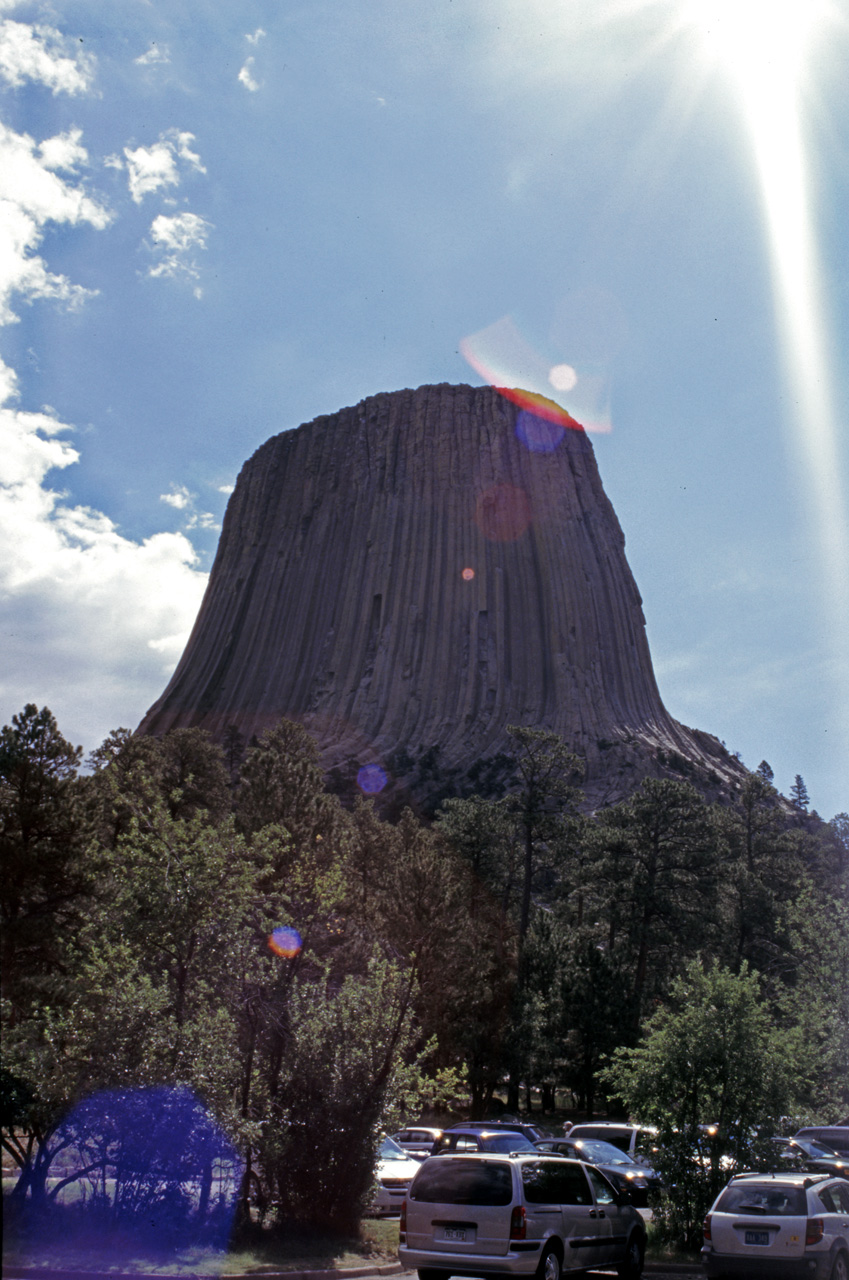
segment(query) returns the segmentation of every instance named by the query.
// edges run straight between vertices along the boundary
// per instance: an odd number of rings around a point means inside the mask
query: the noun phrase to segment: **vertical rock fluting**
[[[228,507],[208,589],[186,650],[166,690],[144,719],[139,731],[160,734],[175,726],[200,725],[219,735],[231,724],[249,738],[285,715],[300,720],[317,736],[326,765],[347,768],[439,747],[441,764],[461,770],[508,747],[506,726],[516,724],[553,729],[587,760],[589,794],[599,801],[625,794],[670,751],[719,783],[737,770],[714,738],[684,729],[665,712],[654,679],[639,594],[624,555],[624,537],[600,481],[590,441],[582,430],[561,430],[526,414],[491,388],[439,385],[376,396],[268,440],[243,467]]]

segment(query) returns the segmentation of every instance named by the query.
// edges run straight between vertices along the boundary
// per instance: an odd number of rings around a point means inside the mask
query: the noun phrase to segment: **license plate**
[[[452,1228],[448,1227],[444,1229],[444,1239],[465,1242],[466,1238],[466,1232],[465,1228]]]
[[[745,1233],[745,1244],[750,1245],[764,1246],[769,1244],[769,1231],[757,1231],[747,1230]]]

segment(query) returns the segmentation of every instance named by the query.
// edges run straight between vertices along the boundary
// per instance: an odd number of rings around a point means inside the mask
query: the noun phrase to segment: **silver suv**
[[[537,1155],[476,1155],[450,1155],[426,1161],[412,1181],[401,1214],[399,1256],[404,1269],[417,1268],[420,1280],[447,1280],[447,1276],[535,1275],[541,1280],[560,1280],[561,1273],[615,1267],[623,1280],[640,1280],[645,1252],[645,1228],[641,1215],[593,1166],[560,1157],[541,1158]]]
[[[849,1280],[849,1185],[845,1180],[827,1175],[779,1174],[747,1174],[734,1177],[717,1199],[705,1219],[702,1258],[708,1277],[761,1277],[768,1280]]]

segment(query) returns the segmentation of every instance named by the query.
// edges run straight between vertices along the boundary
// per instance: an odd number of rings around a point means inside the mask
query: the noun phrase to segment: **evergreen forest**
[[[506,784],[493,792],[446,796],[432,814],[382,808],[380,795],[344,803],[328,790],[315,743],[301,725],[285,720],[248,745],[232,729],[221,746],[200,729],[177,729],[158,739],[116,730],[84,764],[48,709],[29,704],[0,736],[0,847],[2,851],[2,1144],[17,1173],[6,1204],[44,1208],[56,1195],[70,1146],[95,1180],[107,1157],[68,1126],[88,1099],[151,1096],[166,1087],[200,1107],[220,1137],[199,1146],[201,1194],[209,1202],[215,1143],[236,1155],[238,1223],[305,1223],[354,1230],[370,1197],[378,1138],[408,1122],[534,1111],[536,1118],[626,1116],[655,1125],[671,1151],[676,1136],[709,1126],[737,1163],[756,1160],[757,1134],[791,1132],[805,1121],[843,1121],[849,1108],[849,816],[827,822],[811,811],[801,777],[789,799],[778,794],[765,761],[726,803],[711,803],[688,781],[646,778],[625,801],[588,814],[580,788],[581,764],[552,733],[515,726]],[[697,1193],[676,1229],[689,1239],[704,1207]],[[728,1178],[715,1150],[709,1177]]]

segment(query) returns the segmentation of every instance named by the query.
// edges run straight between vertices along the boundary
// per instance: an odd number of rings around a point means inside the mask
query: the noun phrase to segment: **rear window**
[[[726,1188],[716,1205],[715,1212],[781,1216],[806,1216],[807,1208],[805,1192],[802,1187],[780,1186],[773,1184],[748,1184],[733,1184]]]
[[[542,1161],[523,1164],[521,1172],[527,1202],[533,1204],[549,1203],[562,1204],[589,1205],[593,1203],[591,1192],[584,1172],[580,1165],[560,1161]]]
[[[441,1203],[486,1206],[505,1206],[511,1202],[513,1194],[511,1167],[501,1162],[454,1160],[447,1158],[426,1162],[413,1181],[409,1193],[410,1200],[427,1203]]]

